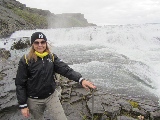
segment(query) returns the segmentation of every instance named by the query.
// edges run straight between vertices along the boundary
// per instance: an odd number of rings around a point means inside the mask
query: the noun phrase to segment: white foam
[[[75,28],[67,28],[51,29],[47,29],[27,30],[17,31],[11,35],[11,38],[24,37],[30,37],[32,33],[36,31],[40,31],[44,33],[47,37],[48,40],[51,45],[59,47],[74,45],[78,45],[91,46],[89,45],[98,46],[104,46],[104,48],[100,49],[94,49],[87,52],[108,52],[108,51],[117,53],[122,54],[128,57],[129,59],[142,62],[148,66],[152,73],[150,77],[157,89],[157,95],[159,95],[160,91],[160,56],[160,24],[146,24],[144,25],[136,25],[114,26],[97,27]],[[0,45],[0,47],[3,47],[3,43],[1,40]],[[138,72],[140,73],[142,72],[140,68],[139,68]],[[95,62],[94,64],[99,64]],[[155,76],[152,75],[155,74]]]

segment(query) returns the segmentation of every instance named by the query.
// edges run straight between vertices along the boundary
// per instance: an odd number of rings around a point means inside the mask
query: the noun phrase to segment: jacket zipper
[[[44,61],[42,57],[43,68],[44,66]]]
[[[44,70],[44,61],[42,57],[43,70],[43,75],[45,71]],[[43,80],[44,82],[44,77]],[[45,88],[45,83],[44,86]]]

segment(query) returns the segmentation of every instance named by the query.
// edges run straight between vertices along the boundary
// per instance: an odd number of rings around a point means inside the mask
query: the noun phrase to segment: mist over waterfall
[[[70,28],[48,29],[44,29],[17,31],[11,35],[10,39],[8,43],[5,48],[9,49],[12,43],[11,39],[15,38],[26,37],[30,37],[32,33],[36,31],[40,31],[44,33],[47,37],[48,41],[53,52],[59,56],[63,61],[69,64],[72,68],[81,73],[84,77],[93,81],[95,85],[97,85],[99,89],[102,89],[110,93],[117,94],[134,97],[146,97],[153,95],[160,97],[159,92],[160,94],[160,24],[146,24],[142,25],[113,25],[101,27]],[[24,54],[24,51],[17,52],[11,51],[13,55],[12,55],[11,59],[16,56],[20,56]],[[3,43],[6,40],[1,40],[0,47],[4,47]]]

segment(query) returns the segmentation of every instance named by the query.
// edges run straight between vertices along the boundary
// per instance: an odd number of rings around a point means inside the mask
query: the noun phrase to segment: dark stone
[[[153,120],[160,120],[160,110],[154,112],[150,112],[150,118]]]
[[[114,103],[114,101],[118,100],[115,98],[117,97],[111,96],[113,95],[105,94],[107,95],[102,95],[102,103],[106,104],[107,105]]]
[[[131,104],[127,101],[123,99],[120,99],[118,100],[114,103],[120,104],[120,105],[122,109],[123,110],[129,112],[133,109],[132,108]]]
[[[72,104],[80,101],[84,98],[78,96],[72,96],[70,99],[70,103]]]
[[[93,113],[103,114],[104,113],[104,109],[102,105],[102,100],[101,96],[94,96],[94,109]],[[92,106],[93,104],[92,99],[91,97],[87,103],[87,105],[91,113],[92,113]]]
[[[76,96],[78,94],[74,91],[72,91],[71,94],[71,96]]]
[[[125,116],[119,116],[118,115],[117,120],[138,120],[131,117]]]
[[[150,117],[149,116],[149,113],[147,112],[143,109],[133,108],[132,110],[132,114],[136,116],[142,115],[143,116],[146,118]]]
[[[88,110],[87,110],[86,106],[86,102],[84,101],[80,101],[82,102],[77,102],[73,104],[64,103],[66,104],[64,104],[62,103],[64,107],[63,106],[66,115],[67,115],[68,120],[81,120],[87,117],[88,116],[89,116]]]
[[[62,91],[62,95],[67,94],[69,94],[70,96],[71,92],[71,88],[64,88]]]
[[[19,40],[14,42],[14,43],[11,47],[12,50],[17,49],[15,50],[23,49],[27,48],[31,46],[30,43],[30,39],[28,38],[20,38]]]
[[[85,96],[89,94],[88,92],[90,91],[87,91],[83,88],[73,88],[73,92],[74,90],[77,94],[77,95],[81,96]]]
[[[102,115],[102,116],[101,120],[109,120],[109,117],[105,115]]]
[[[140,103],[139,108],[145,110],[147,112],[152,112],[157,110],[157,106],[153,106],[149,104],[141,104]]]
[[[11,58],[11,54],[10,51],[9,51],[4,48],[0,48],[0,58],[3,59],[1,58],[8,59],[10,56]]]
[[[115,104],[109,105],[102,104],[103,108],[104,108],[105,112],[107,115],[108,116],[112,119],[113,119],[117,116],[120,115],[121,110],[121,106],[119,104]]]

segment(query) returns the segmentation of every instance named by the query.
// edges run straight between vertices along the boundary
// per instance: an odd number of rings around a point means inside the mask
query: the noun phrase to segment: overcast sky
[[[93,23],[99,25],[108,25],[127,24],[134,24],[153,23],[160,23],[160,0],[16,0],[24,4],[28,7],[36,8],[45,10],[49,10],[51,12],[55,14],[68,13],[82,13],[89,23]]]

